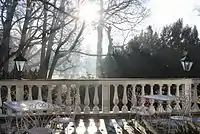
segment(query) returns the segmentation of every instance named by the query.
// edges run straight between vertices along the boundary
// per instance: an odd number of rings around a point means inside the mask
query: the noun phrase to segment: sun
[[[99,6],[97,4],[93,3],[85,3],[87,4],[82,4],[79,9],[79,16],[80,20],[84,21],[88,24],[90,24],[96,21],[98,21],[99,17]]]

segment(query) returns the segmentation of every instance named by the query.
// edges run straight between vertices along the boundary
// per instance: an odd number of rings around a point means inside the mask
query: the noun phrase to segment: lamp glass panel
[[[25,63],[25,61],[16,61],[17,70],[20,71],[22,71]]]

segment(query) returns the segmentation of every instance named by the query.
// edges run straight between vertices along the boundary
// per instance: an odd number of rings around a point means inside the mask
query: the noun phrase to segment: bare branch
[[[62,13],[67,15],[68,16],[69,16],[75,19],[78,19],[78,17],[73,15],[69,13],[64,11],[63,9],[56,7],[57,6],[45,0],[36,0],[39,1],[45,4],[49,5]]]
[[[104,54],[100,55],[87,53],[86,52],[76,51],[72,51],[73,53],[77,53],[89,56],[109,56],[111,54]]]

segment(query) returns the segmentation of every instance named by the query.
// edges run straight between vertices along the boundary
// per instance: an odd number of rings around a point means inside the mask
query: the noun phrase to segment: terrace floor
[[[119,118],[116,119],[112,118],[101,119],[87,118],[75,119],[74,123],[72,122],[69,123],[65,128],[65,134],[112,134],[146,134],[144,133],[151,134],[151,133],[154,134],[167,133],[168,128],[167,130],[168,125],[167,124],[168,120],[164,119],[155,120],[151,120],[151,126],[149,120],[143,119],[139,121],[140,120],[130,119],[123,119],[119,117]],[[1,125],[0,134],[6,134],[10,131],[12,131],[12,134],[16,134],[14,129],[17,129],[14,127],[12,127],[12,130],[8,130],[4,121],[2,119]],[[61,134],[62,130],[61,131],[62,126],[61,124],[57,126],[57,131],[53,132],[56,134]]]
[[[131,116],[125,118],[119,115],[120,116],[106,117],[93,117],[86,116],[80,115],[82,116],[77,116],[73,121],[67,123],[65,127],[65,133],[62,132],[63,124],[60,124],[56,126],[56,131],[54,128],[54,134],[162,134],[174,134],[175,131],[177,127],[176,123],[178,122],[171,120],[169,120],[168,116],[159,116],[155,117],[149,116],[133,116],[135,117]],[[8,129],[6,123],[5,124],[5,119],[1,118],[0,123],[0,134],[20,134],[15,132],[16,127],[14,123],[12,129]],[[170,132],[168,133],[169,127],[169,123],[170,125]],[[47,125],[48,128],[51,125]],[[68,117],[62,117],[65,118],[70,118]],[[10,131],[12,133],[7,133]]]

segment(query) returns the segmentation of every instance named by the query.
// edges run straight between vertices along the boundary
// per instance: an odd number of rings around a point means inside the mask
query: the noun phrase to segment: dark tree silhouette
[[[186,75],[181,65],[180,60],[183,55],[187,52],[192,60],[193,60],[194,64],[192,68],[187,77],[200,77],[200,61],[199,54],[200,46],[199,42],[198,33],[196,26],[192,27],[187,25],[183,27],[183,22],[181,18],[178,21],[170,25],[164,27],[159,36],[157,32],[154,32],[151,26],[148,27],[146,31],[142,31],[139,36],[135,36],[126,46],[125,49],[119,49],[114,51],[112,56],[106,57],[102,65],[104,69],[104,73],[106,77],[140,77],[145,78],[143,77],[150,78],[168,78],[172,77],[174,78],[181,77],[185,77]]]

